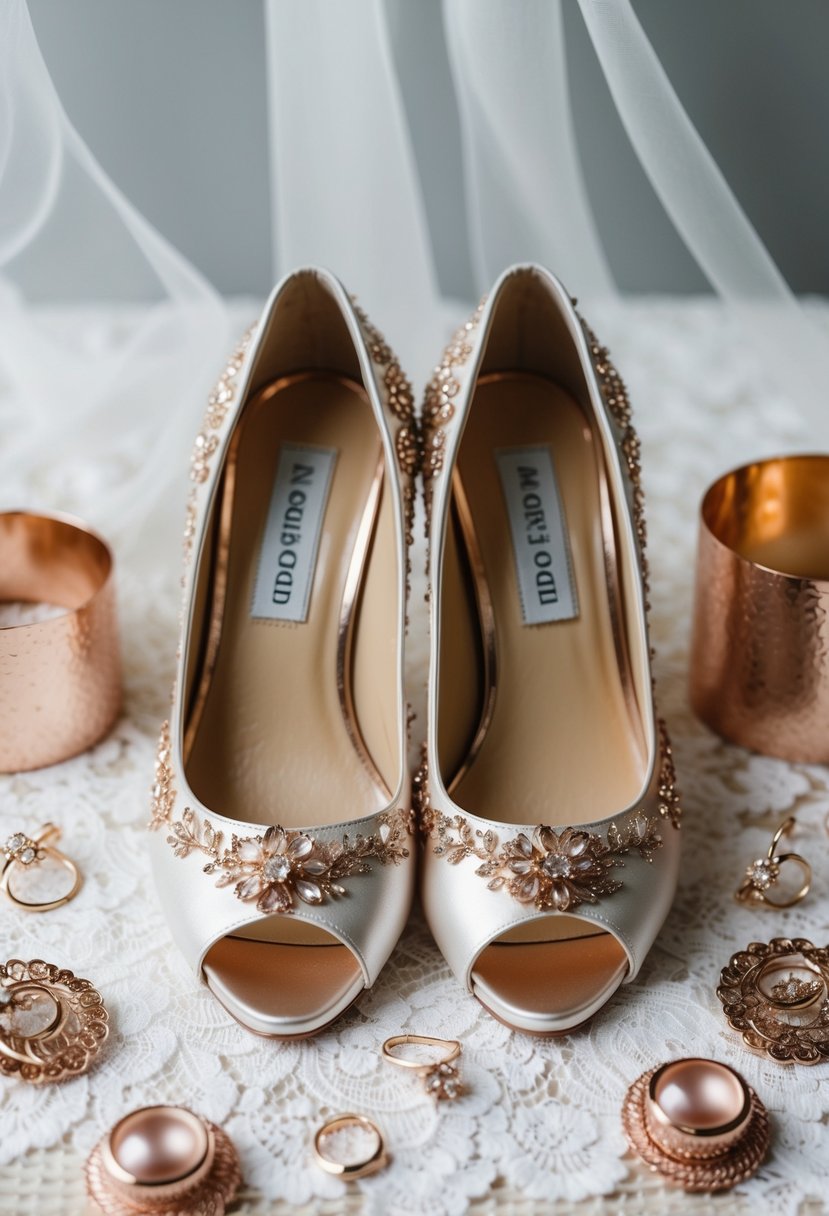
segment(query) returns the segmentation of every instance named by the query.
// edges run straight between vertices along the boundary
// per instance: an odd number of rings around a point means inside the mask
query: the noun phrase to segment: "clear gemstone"
[[[796,976],[790,975],[787,981],[781,981],[774,985],[771,991],[772,998],[784,1005],[792,1005],[811,1002],[824,993],[824,985],[818,980],[809,981],[803,980]]]
[[[25,839],[22,834],[15,834],[7,840],[6,847],[11,851],[15,851],[21,847],[25,843]]]
[[[287,857],[281,854],[277,854],[266,861],[263,870],[265,878],[270,882],[284,882],[289,876],[291,872],[291,862]]]
[[[434,1066],[427,1078],[426,1087],[428,1092],[432,1094],[437,1100],[453,1100],[460,1092],[460,1083],[458,1071],[452,1064],[442,1063]]]
[[[754,886],[762,890],[766,890],[775,883],[779,874],[779,867],[766,857],[754,861],[748,868],[748,878]]]
[[[550,853],[544,859],[542,863],[542,868],[547,876],[554,879],[559,879],[568,878],[571,873],[571,862],[566,856],[556,853]]]

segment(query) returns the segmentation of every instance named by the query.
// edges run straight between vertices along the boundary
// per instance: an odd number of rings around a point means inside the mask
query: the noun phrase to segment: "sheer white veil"
[[[102,170],[64,112],[38,47],[24,0],[12,0],[0,8],[0,485],[3,505],[80,510],[117,542],[149,557],[169,535],[171,514],[185,497],[184,463],[211,380],[230,341],[225,306],[213,288],[135,209]],[[95,323],[84,327],[85,343],[78,346],[78,326],[67,326],[63,304],[89,309]]]
[[[61,106],[35,38],[24,0],[6,0],[0,8],[0,503],[83,510],[115,540],[149,557],[177,531],[177,510],[186,492],[182,472],[206,393],[230,339],[229,309],[205,278],[145,220],[102,171]],[[428,91],[431,66],[409,64],[398,0],[266,0],[275,276],[309,260],[330,266],[354,290],[421,381],[435,360],[451,322],[470,302],[442,298],[427,205],[429,165],[415,154],[400,72]],[[513,259],[535,259],[550,265],[581,298],[592,300],[616,294],[581,172],[571,113],[560,0],[443,0],[444,34],[460,133],[465,251],[479,292]],[[664,208],[713,287],[746,325],[739,330],[814,430],[816,444],[829,438],[822,400],[828,340],[790,292],[687,116],[627,0],[579,0],[579,6],[625,130]],[[81,349],[58,304],[104,305]]]

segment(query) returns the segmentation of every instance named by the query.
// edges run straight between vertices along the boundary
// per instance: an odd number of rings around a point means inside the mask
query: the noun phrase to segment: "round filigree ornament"
[[[722,971],[717,992],[729,1025],[740,1034],[746,1047],[779,1063],[812,1065],[829,1060],[829,947],[818,948],[806,939],[777,938],[767,943],[752,942],[745,950],[737,952]]]
[[[10,960],[0,967],[0,1075],[18,1078],[33,1084],[57,1082],[86,1072],[100,1051],[109,1034],[108,1015],[101,996],[88,980],[77,977],[69,970],[38,960],[27,962]]]

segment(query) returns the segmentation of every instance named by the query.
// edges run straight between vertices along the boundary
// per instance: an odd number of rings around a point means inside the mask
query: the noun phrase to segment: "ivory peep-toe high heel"
[[[417,454],[410,387],[384,340],[329,273],[311,268],[289,275],[273,292],[258,326],[234,354],[212,395],[191,463],[193,486],[186,520],[183,628],[170,722],[162,730],[153,796],[152,856],[158,888],[172,934],[191,966],[227,1010],[249,1030],[276,1037],[309,1036],[331,1022],[373,983],[399,937],[411,904],[415,858],[410,832],[403,666],[407,567]]]
[[[623,981],[634,979],[672,903],[678,868],[680,815],[668,736],[655,714],[646,615],[646,576],[639,448],[623,383],[556,278],[537,266],[516,266],[501,276],[490,297],[452,341],[427,391],[424,410],[426,495],[431,538],[429,566],[431,647],[428,732],[415,792],[426,837],[422,882],[423,905],[434,936],[457,976],[493,1015],[517,1030],[543,1034],[561,1033],[585,1021],[604,1005]]]

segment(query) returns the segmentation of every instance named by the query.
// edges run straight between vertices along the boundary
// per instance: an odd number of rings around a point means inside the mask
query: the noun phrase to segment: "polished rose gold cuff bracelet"
[[[0,772],[14,772],[47,766],[77,754],[96,743],[113,725],[121,705],[121,672],[118,642],[112,554],[103,540],[78,522],[67,518],[17,511],[0,513],[0,602],[51,605],[64,611],[47,619],[0,625]]]

